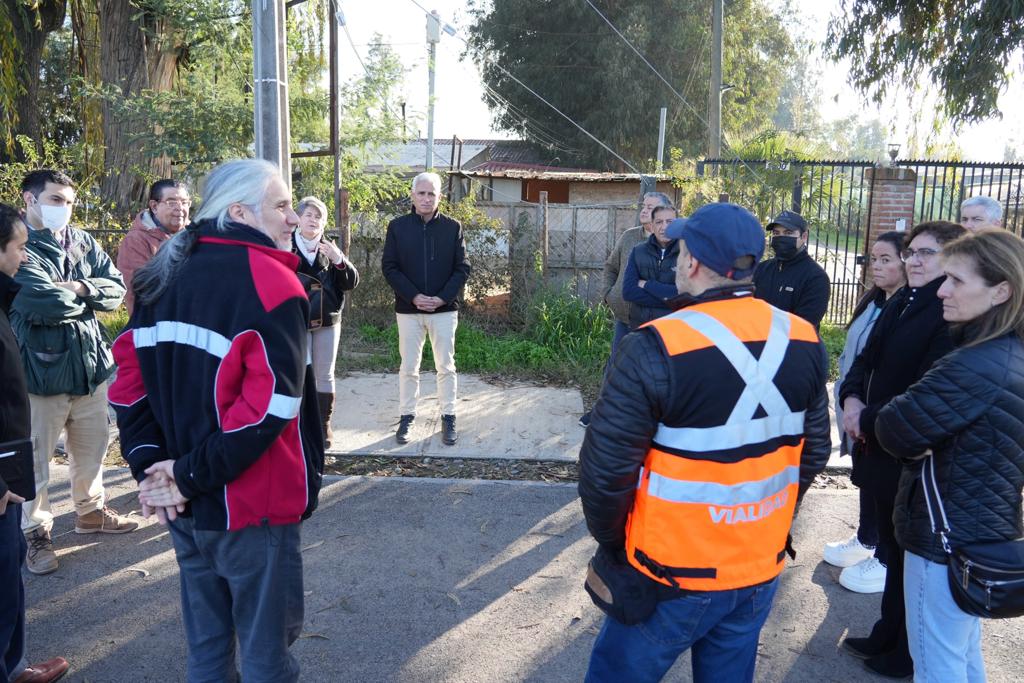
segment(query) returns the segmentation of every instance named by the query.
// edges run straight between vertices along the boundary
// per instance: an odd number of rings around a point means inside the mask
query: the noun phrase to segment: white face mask
[[[43,227],[49,230],[58,232],[64,230],[70,221],[72,213],[72,205],[55,206],[39,204],[39,208]]]

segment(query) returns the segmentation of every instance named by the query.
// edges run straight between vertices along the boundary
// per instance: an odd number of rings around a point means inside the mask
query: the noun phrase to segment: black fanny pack
[[[587,577],[584,586],[594,603],[609,616],[627,626],[643,622],[653,613],[659,601],[661,592],[658,584],[631,566],[626,560],[624,553],[614,555],[600,546],[588,565]]]
[[[938,490],[934,472],[934,457],[929,457],[922,471],[922,482],[933,532],[940,536],[943,548],[948,555],[948,582],[953,599],[961,610],[970,615],[987,618],[1012,618],[1024,615],[1024,539],[972,544],[951,548],[948,542],[949,526]]]
[[[0,475],[10,491],[28,501],[35,498],[35,488],[32,440],[28,438],[9,442],[0,443]]]

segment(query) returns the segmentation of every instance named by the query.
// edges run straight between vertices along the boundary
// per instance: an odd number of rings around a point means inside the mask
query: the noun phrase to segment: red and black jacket
[[[198,244],[179,268],[167,290],[152,304],[137,304],[128,326],[113,344],[119,372],[108,396],[117,413],[122,452],[137,480],[145,478],[144,470],[157,461],[175,459],[174,474],[179,490],[190,499],[189,509],[198,530],[235,530],[258,524],[280,525],[300,522],[315,509],[322,476],[324,447],[306,341],[308,301],[296,274],[297,256],[277,249],[269,238],[248,226],[231,223],[221,230],[210,220],[189,228],[199,232]]]

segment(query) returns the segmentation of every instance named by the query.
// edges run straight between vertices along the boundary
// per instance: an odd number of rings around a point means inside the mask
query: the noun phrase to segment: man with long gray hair
[[[275,164],[259,160],[235,160],[216,167],[206,179],[201,206],[192,223],[169,240],[135,278],[136,307],[125,331],[113,343],[119,370],[108,395],[117,412],[123,454],[140,486],[142,513],[168,525],[180,570],[181,602],[188,647],[188,681],[238,681],[234,646],[237,638],[243,681],[297,681],[300,668],[289,650],[304,622],[300,524],[316,507],[322,475],[324,446],[311,370],[307,362],[308,300],[296,275],[297,256],[289,252],[291,233],[298,223],[290,192]]]
[[[412,212],[391,221],[388,225],[382,259],[383,274],[395,293],[395,304],[401,359],[399,391],[400,395],[400,417],[395,439],[401,444],[408,443],[410,430],[415,420],[419,388],[419,368],[425,339],[429,334],[437,376],[438,395],[441,405],[442,439],[446,445],[453,445],[457,439],[455,415],[457,381],[454,353],[459,301],[472,267],[466,257],[465,242],[461,224],[438,211],[441,180],[436,173],[417,174],[412,183]]]

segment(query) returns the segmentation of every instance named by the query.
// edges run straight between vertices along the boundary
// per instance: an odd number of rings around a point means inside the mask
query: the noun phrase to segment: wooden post
[[[541,216],[541,243],[542,265],[542,279],[547,285],[548,275],[549,245],[549,223],[548,200],[548,191],[539,191],[539,197]]]
[[[347,256],[351,246],[350,217],[350,192],[346,189],[340,189],[336,200],[340,219],[338,226],[341,249]]]

